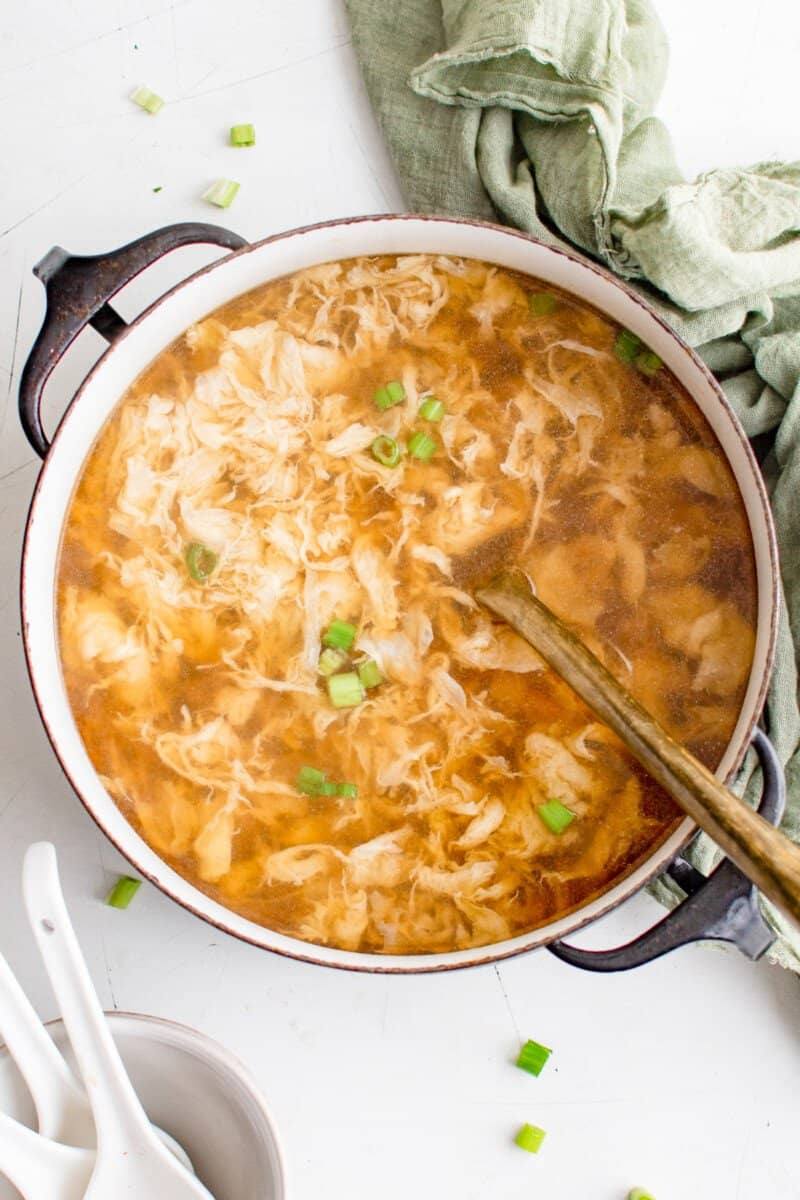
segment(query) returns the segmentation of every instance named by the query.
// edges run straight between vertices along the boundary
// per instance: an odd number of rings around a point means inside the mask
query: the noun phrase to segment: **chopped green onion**
[[[211,576],[217,564],[218,558],[215,552],[201,543],[194,542],[189,544],[185,552],[185,561],[190,574],[195,581],[204,582]]]
[[[141,880],[125,876],[121,876],[107,898],[107,905],[119,909],[126,909],[141,886]]]
[[[532,1040],[528,1040],[522,1048],[516,1061],[516,1066],[538,1077],[553,1051]]]
[[[358,665],[357,670],[358,676],[365,689],[371,689],[381,684],[384,680],[378,664],[373,660],[368,660]]]
[[[325,646],[344,651],[348,651],[354,643],[357,633],[357,628],[350,623],[340,620],[334,620],[323,635],[322,641]]]
[[[553,834],[562,834],[575,818],[575,814],[557,799],[553,799],[538,807],[538,813],[543,822]]]
[[[340,797],[345,798],[356,798],[358,794],[358,790],[355,784],[348,782],[343,782],[336,784],[337,790],[336,794]]]
[[[525,1150],[531,1153],[537,1153],[541,1147],[547,1133],[541,1128],[528,1124],[524,1124],[518,1133],[515,1139],[516,1145]]]
[[[315,794],[322,796],[326,796],[333,797],[338,795],[338,784],[336,783],[325,780],[320,786],[319,791]]]
[[[408,450],[410,455],[415,458],[422,461],[426,461],[431,458],[438,448],[438,444],[436,440],[423,431],[419,430],[412,434],[408,442]]]
[[[335,673],[348,663],[348,656],[344,651],[330,647],[323,650],[318,661],[318,672],[322,675],[327,677]]]
[[[144,85],[140,85],[130,94],[130,99],[140,107],[152,115],[157,114],[164,105],[164,99],[152,91]]]
[[[311,766],[302,766],[298,773],[295,786],[297,791],[305,795],[314,796],[322,794],[321,789],[324,787],[326,780],[325,772]]]
[[[152,188],[153,193],[158,193],[163,189],[162,184],[158,186]]]
[[[531,315],[536,317],[548,315],[554,311],[558,303],[558,298],[551,293],[544,292],[542,293],[531,293],[528,297],[528,306]]]
[[[627,330],[622,329],[618,334],[613,347],[614,353],[619,360],[626,363],[632,363],[640,352],[642,347],[642,343],[640,338]]]
[[[655,1200],[651,1193],[645,1189],[635,1187],[628,1193],[628,1200]]]
[[[374,394],[374,402],[379,409],[383,411],[399,403],[405,399],[406,394],[403,384],[399,381],[390,381],[383,387],[378,389]]]
[[[637,355],[634,361],[635,367],[643,374],[650,377],[655,376],[663,366],[663,363],[659,356],[649,350],[645,350]]]
[[[220,179],[210,186],[203,194],[203,198],[220,208],[228,208],[232,203],[240,187],[239,183],[230,179]]]
[[[230,140],[232,145],[238,147],[249,147],[255,145],[256,139],[255,128],[252,123],[233,125],[230,130]]]
[[[330,676],[327,680],[327,686],[329,697],[334,706],[338,708],[353,707],[363,702],[365,695],[365,690],[356,672],[349,672]]]
[[[387,467],[395,467],[401,461],[402,453],[396,441],[387,435],[380,435],[372,442],[370,449],[373,456],[378,462]]]
[[[419,414],[422,419],[432,422],[439,422],[445,414],[445,405],[441,400],[434,396],[428,396],[423,402],[419,410]]]

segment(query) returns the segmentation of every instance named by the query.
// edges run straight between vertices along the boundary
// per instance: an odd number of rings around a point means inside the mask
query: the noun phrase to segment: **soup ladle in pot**
[[[674,739],[617,681],[611,673],[571,630],[535,596],[528,578],[520,569],[503,570],[483,586],[472,586],[475,598],[524,638],[614,732],[646,770],[776,907],[800,925],[800,848],[725,787],[700,761]],[[469,566],[461,573],[462,585],[468,584]],[[480,558],[483,573],[491,556]]]

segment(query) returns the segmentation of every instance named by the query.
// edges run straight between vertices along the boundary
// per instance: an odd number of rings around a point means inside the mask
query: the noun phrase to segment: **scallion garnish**
[[[326,780],[325,772],[311,766],[302,766],[298,773],[295,786],[298,792],[306,795],[313,796],[320,795]]]
[[[540,817],[549,830],[556,835],[563,833],[575,818],[575,814],[557,799],[552,799],[545,804],[538,806],[537,810]]]
[[[228,208],[232,203],[240,187],[239,183],[230,179],[220,179],[210,186],[203,194],[203,198],[218,207],[223,208]]]
[[[651,1193],[645,1189],[634,1187],[628,1194],[627,1200],[656,1200]]]
[[[389,382],[384,386],[376,390],[374,394],[374,401],[379,410],[383,411],[399,403],[405,399],[406,394],[402,382],[394,380]]]
[[[538,1077],[553,1051],[532,1040],[528,1040],[522,1048],[516,1061],[516,1066]]]
[[[530,315],[537,317],[547,315],[554,311],[558,303],[557,297],[551,293],[545,292],[540,293],[531,293],[528,297],[528,304]]]
[[[215,552],[201,543],[194,542],[189,544],[185,552],[185,561],[190,574],[195,581],[204,582],[211,576],[218,562],[218,557]]]
[[[348,656],[343,650],[329,647],[321,652],[318,662],[318,670],[320,674],[326,677],[331,675],[338,671],[348,663]]]
[[[231,127],[230,132],[230,139],[231,145],[238,147],[250,147],[254,145],[256,141],[255,128],[251,122],[246,124],[238,124]]]
[[[413,433],[408,442],[408,451],[411,456],[422,461],[427,461],[431,458],[438,448],[438,444],[435,439],[423,431],[419,430]]]
[[[402,453],[396,441],[387,435],[380,435],[372,442],[370,449],[373,456],[378,462],[387,467],[395,467],[401,461]]]
[[[630,363],[634,361],[642,348],[642,343],[640,338],[627,330],[622,329],[618,334],[613,347],[614,353],[619,360],[626,363]]]
[[[342,798],[356,798],[358,794],[358,790],[355,784],[348,782],[341,782],[336,785],[337,790],[336,795]]]
[[[385,680],[377,663],[373,660],[368,660],[358,665],[357,672],[359,678],[365,689],[370,689],[378,686]]]
[[[144,85],[140,85],[130,95],[131,100],[151,115],[157,114],[164,105],[164,99]]]
[[[654,376],[659,372],[663,365],[663,363],[659,356],[649,350],[645,350],[637,355],[634,361],[635,367],[643,374],[650,377]]]
[[[326,646],[348,652],[354,642],[357,635],[357,627],[343,620],[334,620],[322,636],[322,642]]]
[[[424,400],[419,409],[419,416],[425,420],[436,423],[442,420],[445,413],[445,406],[443,402],[435,396],[431,395]]]
[[[362,703],[365,697],[365,689],[356,671],[332,675],[326,679],[329,697],[334,706],[338,708],[353,707]]]
[[[531,1153],[537,1153],[541,1147],[547,1133],[541,1128],[528,1124],[524,1124],[518,1133],[515,1139],[516,1145],[525,1150]]]
[[[107,898],[107,905],[120,909],[126,909],[141,886],[141,880],[126,876],[122,876],[118,880]]]

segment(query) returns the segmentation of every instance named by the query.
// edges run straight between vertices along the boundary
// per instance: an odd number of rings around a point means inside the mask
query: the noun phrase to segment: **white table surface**
[[[788,974],[725,952],[693,947],[626,976],[593,977],[565,967],[544,952],[493,967],[435,977],[383,978],[338,973],[279,959],[221,935],[147,887],[125,915],[103,906],[103,895],[125,864],[95,828],[65,783],[39,725],[21,657],[17,596],[19,545],[38,464],[19,431],[15,405],[18,374],[41,317],[44,296],[30,268],[55,241],[78,253],[103,252],[168,221],[219,219],[251,239],[300,224],[346,214],[398,209],[401,195],[368,106],[339,0],[13,0],[3,8],[0,54],[0,388],[4,403],[0,456],[0,756],[0,944],[45,1017],[56,1012],[25,928],[19,892],[20,857],[29,841],[48,837],[58,846],[69,903],[105,1005],[173,1017],[217,1037],[251,1066],[272,1105],[290,1169],[291,1198],[435,1200],[621,1200],[633,1184],[647,1185],[659,1200],[793,1200],[800,1196],[800,981]],[[661,112],[672,126],[684,171],[800,154],[795,83],[800,30],[795,0],[662,0],[674,58]],[[658,915],[654,903],[642,896],[586,939],[612,945]],[[184,251],[119,306],[128,315],[153,291],[209,257],[206,251]],[[551,1064],[538,1082],[510,1066],[522,1035],[556,1047]],[[53,401],[56,408],[96,355],[100,342],[90,331],[63,370]],[[242,190],[229,214],[220,214],[197,198],[209,181],[228,174],[242,180]],[[155,120],[134,109],[126,94],[143,81],[172,101]],[[515,1149],[510,1139],[524,1120],[547,1128],[548,1140],[536,1159]],[[229,124],[254,120],[260,141],[256,151],[233,151],[224,144]]]

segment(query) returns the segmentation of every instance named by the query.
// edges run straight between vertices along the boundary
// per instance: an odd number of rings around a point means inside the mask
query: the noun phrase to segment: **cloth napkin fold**
[[[576,246],[632,283],[699,353],[717,376],[759,454],[777,525],[785,596],[776,665],[763,720],[786,768],[789,798],[783,829],[800,842],[800,717],[796,647],[800,644],[800,163],[770,163],[714,170],[688,183],[678,170],[667,128],[652,114],[666,77],[668,43],[649,0],[345,0],[367,88],[397,168],[409,209],[503,221],[552,244]],[[766,915],[780,935],[769,957],[800,972],[800,934],[764,901]],[[752,804],[759,793],[760,777],[751,752],[735,784]],[[689,857],[706,874],[719,854],[704,834],[693,842]],[[665,881],[655,889],[667,904],[680,894]]]

